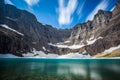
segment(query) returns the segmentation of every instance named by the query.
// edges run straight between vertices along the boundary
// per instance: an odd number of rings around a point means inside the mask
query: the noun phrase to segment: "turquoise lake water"
[[[0,80],[120,80],[120,60],[118,59],[40,59],[22,58],[1,58],[0,61]]]

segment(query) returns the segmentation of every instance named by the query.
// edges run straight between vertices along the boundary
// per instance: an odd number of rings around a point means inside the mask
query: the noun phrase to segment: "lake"
[[[0,80],[120,80],[120,59],[41,59],[23,58],[1,58],[0,61]]]

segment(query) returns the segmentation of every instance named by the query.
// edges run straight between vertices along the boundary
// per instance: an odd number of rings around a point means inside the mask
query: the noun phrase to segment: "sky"
[[[88,20],[92,20],[94,16],[98,11],[100,9],[107,11],[110,11],[114,9],[114,6],[117,1],[118,0],[5,0],[5,1],[6,4],[10,4],[15,6],[20,9],[29,11],[30,12],[34,14],[39,22],[43,24],[47,24],[51,25],[56,28],[61,29],[69,29],[73,27],[77,24],[87,22]]]

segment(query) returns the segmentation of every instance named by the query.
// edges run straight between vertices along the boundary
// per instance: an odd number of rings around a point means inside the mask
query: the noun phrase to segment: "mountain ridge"
[[[97,14],[94,17],[92,21],[88,21],[84,23],[80,23],[75,25],[72,29],[65,29],[67,30],[53,28],[52,26],[48,25],[43,25],[42,23],[38,22],[36,18],[33,14],[28,12],[24,10],[17,9],[15,6],[7,4],[5,4],[4,5],[4,0],[2,0],[3,2],[0,3],[0,9],[2,14],[0,14],[0,32],[2,33],[0,36],[0,44],[2,45],[0,49],[0,53],[12,53],[19,56],[22,56],[22,53],[32,52],[33,48],[34,48],[38,51],[40,50],[45,52],[46,54],[51,53],[62,55],[62,54],[75,53],[77,52],[81,54],[86,54],[95,55],[104,51],[104,50],[114,46],[118,46],[120,43],[120,27],[119,29],[120,23],[120,14],[119,16],[120,10],[120,1],[117,2],[115,7],[112,12],[108,11],[99,10]],[[20,32],[25,35],[19,38],[18,37],[16,42],[16,37],[17,36],[19,36],[18,34],[10,32],[9,30],[6,30],[2,28],[3,26],[2,27],[3,24],[7,25],[7,26]],[[16,36],[8,36],[8,34],[11,34],[16,35]],[[9,43],[9,45],[4,45],[8,43],[8,41],[13,43]],[[18,41],[19,41],[19,43],[15,43]],[[27,46],[26,48],[23,46]],[[13,48],[16,47],[15,49]],[[22,42],[23,40],[23,44]],[[19,48],[18,46],[19,44]]]

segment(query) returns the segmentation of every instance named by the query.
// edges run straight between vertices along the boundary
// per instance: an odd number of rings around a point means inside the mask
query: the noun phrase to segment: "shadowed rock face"
[[[28,47],[29,45],[29,50],[28,48],[23,52],[27,52],[33,49],[34,47],[37,50],[43,50],[43,46],[47,48],[48,49],[51,49],[51,51],[51,52],[55,50],[54,49],[53,47],[52,50],[51,47],[47,44],[50,43],[55,43],[64,41],[64,40],[70,36],[70,34],[71,30],[62,30],[51,27],[53,26],[48,25],[44,25],[38,22],[35,16],[32,14],[26,11],[18,9],[14,6],[13,5],[5,4],[4,5],[4,0],[2,0],[2,2],[0,4],[0,14],[1,12],[0,17],[0,23],[1,25],[4,24],[8,26],[13,29],[17,30],[17,31],[22,33],[24,34],[24,38],[23,39],[25,43],[26,43]],[[5,53],[9,52],[14,53],[16,54],[15,50],[16,51],[20,52],[18,50],[14,49],[12,49],[18,45],[14,45],[11,41],[8,46],[4,44],[4,39],[7,40],[7,39],[14,42],[18,44],[19,46],[22,42],[22,40],[20,43],[16,42],[17,41],[13,39],[9,39],[10,35],[9,37],[8,35],[6,39],[6,35],[4,33],[0,35],[2,48],[1,47],[0,53]],[[7,31],[2,29],[0,29],[1,31],[3,30],[5,33],[10,34],[12,33],[5,32]],[[6,47],[11,47],[7,49],[4,52],[3,47],[5,48]],[[24,49],[24,47],[22,47],[20,46],[22,52]],[[24,43],[21,45],[24,46],[25,46]],[[11,36],[14,37],[16,36]],[[18,39],[20,40],[19,37]],[[22,38],[21,36],[20,38]]]
[[[30,52],[31,47],[30,46],[29,44],[28,46],[28,42],[27,44],[24,38],[24,36],[22,36],[16,33],[4,28],[0,26],[0,53],[14,53],[19,56],[22,56],[21,53]]]
[[[99,10],[97,14],[95,15],[93,20],[91,21],[86,21],[88,22],[78,24],[70,30],[65,30],[53,28],[52,26],[48,25],[44,25],[38,22],[35,16],[32,14],[24,10],[17,9],[15,6],[7,4],[4,4],[4,0],[0,0],[0,10],[2,14],[0,14],[0,25],[2,24],[4,24],[8,26],[13,29],[14,29],[23,34],[25,35],[23,36],[19,35],[14,32],[7,29],[3,28],[0,26],[0,53],[13,53],[13,54],[21,56],[21,53],[31,52],[34,47],[37,50],[41,50],[47,53],[51,53],[64,54],[72,52],[81,52],[79,53],[86,51],[88,54],[93,55],[102,52],[106,49],[110,48],[110,47],[119,45],[120,43],[120,2],[117,3],[116,6],[112,12],[108,11]],[[67,41],[65,40],[71,41],[68,43],[64,43],[62,44],[69,45],[81,45],[81,44],[86,46],[83,47],[78,49],[60,48],[53,46],[47,44],[50,43],[57,43]],[[92,44],[88,44],[88,41],[95,40],[96,38],[96,41]],[[48,50],[44,50],[43,48],[44,47]]]

